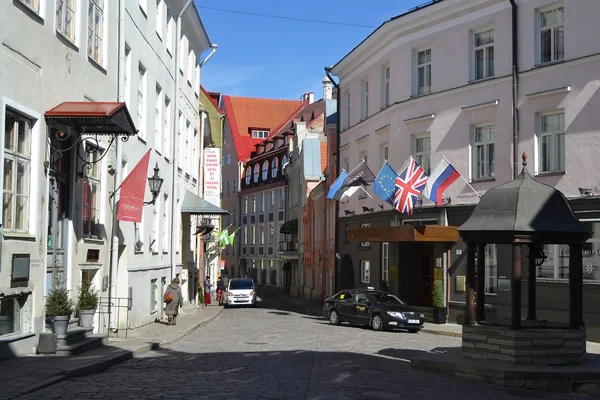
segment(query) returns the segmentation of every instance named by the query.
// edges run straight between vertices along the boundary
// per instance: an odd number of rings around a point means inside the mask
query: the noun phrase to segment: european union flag
[[[398,175],[389,164],[386,160],[377,176],[375,182],[373,186],[373,192],[389,204],[394,205],[394,196],[396,191],[395,182]]]

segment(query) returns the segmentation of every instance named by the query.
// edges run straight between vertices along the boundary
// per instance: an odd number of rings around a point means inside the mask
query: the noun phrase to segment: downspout
[[[517,14],[518,7],[515,0],[509,0],[512,8],[512,112],[513,146],[513,179],[516,179],[519,172],[519,140],[518,95],[518,37]]]
[[[340,87],[338,83],[336,83],[331,74],[331,67],[325,67],[325,73],[335,87],[336,91],[337,110],[336,111],[337,115],[336,124],[336,143],[335,148],[336,168],[334,172],[335,176],[339,175],[341,159],[340,158],[340,144],[341,122],[340,118],[341,104],[341,98]],[[335,285],[334,292],[337,293],[339,288],[339,284],[337,274],[337,258],[335,254],[337,251],[339,244],[338,226],[339,202],[335,201],[334,238],[334,279]]]
[[[174,48],[174,88],[174,118],[172,137],[173,138],[171,159],[172,165],[171,210],[171,224],[170,228],[171,236],[170,262],[171,268],[171,279],[175,278],[175,257],[177,244],[175,237],[175,224],[177,213],[177,186],[176,182],[177,174],[177,133],[179,121],[179,89],[180,83],[179,60],[179,52],[181,32],[181,18],[189,6],[192,4],[193,0],[188,0],[179,13],[176,19],[176,40]],[[180,214],[178,217],[181,218]]]
[[[204,194],[204,175],[203,171],[204,161],[204,143],[205,123],[206,113],[205,109],[201,105],[200,112],[200,150],[201,152],[200,157],[199,178],[198,180],[200,197],[203,198]],[[198,253],[200,256],[198,264],[198,278],[194,281],[196,286],[195,288],[194,299],[196,299],[199,292],[200,283],[204,278],[204,272],[201,267],[203,258],[206,257],[202,238],[198,233],[195,237],[199,239],[199,244]],[[196,304],[199,308],[199,303],[203,299],[198,299]]]
[[[218,45],[213,43],[212,45],[211,43],[211,51],[204,60],[200,63],[199,67],[202,68],[210,59],[215,53],[217,49]]]
[[[112,299],[113,294],[117,292],[116,287],[118,279],[118,270],[119,262],[118,257],[119,243],[119,239],[116,234],[118,230],[117,207],[119,196],[118,188],[122,181],[122,141],[117,139],[115,142],[115,149],[116,153],[115,160],[115,165],[113,207],[113,218],[111,230],[111,252],[109,266],[108,305],[108,315],[107,322],[108,332],[110,335],[111,323],[116,322],[111,320],[113,310]],[[125,39],[124,35],[125,29],[125,24],[124,20],[125,12],[125,0],[119,0],[118,48],[117,100],[123,103],[125,90],[124,85],[125,53]]]

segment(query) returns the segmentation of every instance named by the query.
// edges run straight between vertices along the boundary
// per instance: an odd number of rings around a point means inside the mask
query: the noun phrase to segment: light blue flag
[[[330,188],[327,197],[329,199],[334,199],[338,193],[338,192],[342,191],[342,188],[348,175],[348,173],[344,170],[343,169],[341,173],[338,177],[333,183]]]

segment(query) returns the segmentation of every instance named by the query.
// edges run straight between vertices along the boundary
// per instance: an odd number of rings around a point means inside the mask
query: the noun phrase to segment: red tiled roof
[[[203,86],[201,85],[200,87],[202,92],[204,93],[209,100],[218,111],[220,113],[224,114],[224,112],[219,108],[218,104],[218,100],[217,100],[220,95],[220,93],[212,92],[207,92]]]
[[[222,100],[230,126],[237,155],[240,161],[246,160],[254,149],[255,145],[264,141],[264,139],[253,139],[248,131],[252,128],[266,129],[273,133],[289,120],[290,117],[296,115],[299,108],[305,105],[302,101],[269,99],[241,97],[223,95]]]
[[[320,172],[324,172],[326,170],[327,166],[327,142],[322,142],[320,143],[321,157],[321,167],[322,171]]]

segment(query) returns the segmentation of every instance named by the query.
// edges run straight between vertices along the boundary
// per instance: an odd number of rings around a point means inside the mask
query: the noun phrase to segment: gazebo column
[[[529,248],[528,267],[528,273],[527,277],[528,285],[528,297],[527,320],[536,320],[536,257],[535,244],[531,244],[527,247]]]
[[[512,271],[511,292],[512,296],[511,309],[512,322],[511,325],[513,329],[521,329],[521,290],[522,270],[521,266],[522,262],[521,255],[521,244],[512,244]]]
[[[473,243],[467,243],[467,273],[466,280],[467,280],[466,295],[465,325],[474,325],[475,323],[475,262],[475,255],[476,245]]]
[[[569,247],[569,325],[571,329],[579,329],[583,324],[583,297],[582,299],[583,287],[582,260],[582,244],[571,244]]]
[[[476,304],[476,322],[485,321],[485,278],[486,280],[485,271],[485,244],[479,243],[477,245],[477,277]]]

